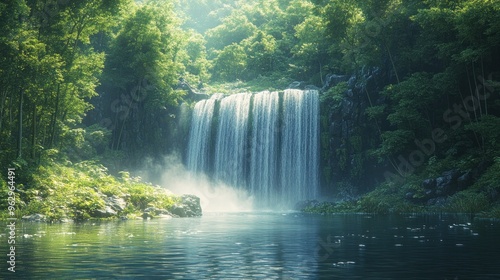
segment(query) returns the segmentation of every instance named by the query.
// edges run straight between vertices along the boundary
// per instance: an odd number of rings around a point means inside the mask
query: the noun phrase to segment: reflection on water
[[[232,213],[228,214],[208,214],[201,218],[193,218],[162,220],[140,220],[113,222],[50,225],[25,223],[18,226],[16,248],[16,279],[142,279],[147,278],[170,279],[420,279],[500,279],[500,243],[498,239],[500,223],[483,220],[471,220],[466,216],[421,215],[413,216],[341,215],[327,216],[307,215],[299,213]],[[12,279],[4,261],[0,279]],[[7,235],[3,231],[0,247],[3,252],[7,252]]]

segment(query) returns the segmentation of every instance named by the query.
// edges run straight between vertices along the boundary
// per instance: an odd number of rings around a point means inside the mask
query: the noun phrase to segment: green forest
[[[474,213],[489,217],[500,217],[500,2],[491,0],[368,0],[158,0],[142,1],[120,0],[7,0],[0,3],[0,145],[1,178],[0,209],[8,209],[9,188],[15,180],[17,216],[40,213],[52,220],[95,218],[109,196],[125,197],[129,204],[119,215],[139,213],[148,207],[169,208],[178,198],[159,187],[141,180],[134,171],[148,161],[161,162],[164,155],[182,151],[188,129],[182,112],[194,106],[196,94],[233,93],[244,91],[283,90],[294,82],[321,90],[321,181],[325,196],[322,200],[341,199],[336,202],[310,204],[305,210],[312,212],[366,212],[389,213],[437,211]],[[8,174],[7,168],[15,168],[15,178]]]

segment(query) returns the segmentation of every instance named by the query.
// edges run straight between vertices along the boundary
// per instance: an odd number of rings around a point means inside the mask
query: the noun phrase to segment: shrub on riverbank
[[[80,220],[95,218],[108,218],[140,215],[145,208],[152,207],[168,210],[180,199],[164,188],[141,182],[139,177],[131,177],[128,172],[121,172],[120,178],[110,175],[105,167],[95,162],[87,161],[74,164],[68,161],[64,164],[52,163],[41,166],[34,170],[28,183],[16,185],[16,216],[19,218],[25,215],[35,214],[42,214],[50,221],[56,221],[65,219]],[[7,200],[6,183],[2,178],[2,191],[0,195],[2,209],[7,209],[5,204]],[[6,217],[5,210],[2,217]]]

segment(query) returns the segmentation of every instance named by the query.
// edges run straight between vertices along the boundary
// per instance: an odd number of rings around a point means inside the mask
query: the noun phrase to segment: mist
[[[162,165],[160,165],[148,163],[141,173],[141,176],[145,179],[161,186],[178,195],[187,194],[197,195],[200,199],[200,202],[203,212],[244,212],[253,211],[253,198],[245,190],[236,188],[210,179],[204,174],[196,174],[187,170],[180,158],[176,153],[165,157]]]

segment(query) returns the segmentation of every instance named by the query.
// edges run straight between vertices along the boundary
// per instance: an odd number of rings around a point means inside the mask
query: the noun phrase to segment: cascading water
[[[286,90],[282,93],[265,91],[256,94],[242,93],[228,96],[219,100],[214,98],[198,102],[194,108],[187,153],[187,168],[193,172],[209,174],[215,181],[246,190],[253,196],[256,208],[289,208],[299,201],[316,198],[318,194],[318,163],[319,109],[318,92],[313,90]],[[216,102],[220,102],[217,110]]]
[[[214,175],[215,179],[236,187],[244,187],[246,175],[246,158],[248,127],[248,119],[250,107],[251,93],[241,93],[226,97],[220,101],[219,118],[214,159]]]
[[[249,187],[250,191],[255,197],[255,202],[262,206],[268,206],[275,202],[279,199],[276,188],[278,182],[277,178],[278,158],[278,138],[279,96],[278,92],[263,92],[254,94],[252,116],[252,133],[250,149],[250,168]]]
[[[281,155],[280,159],[281,166],[280,170],[281,176],[282,198],[285,203],[289,205],[292,203],[309,198],[317,197],[318,193],[318,120],[319,108],[318,95],[316,91],[287,90],[284,95],[283,106],[283,124],[281,142]]]
[[[209,162],[209,153],[210,137],[212,129],[212,122],[216,99],[210,99],[199,101],[195,106],[193,111],[190,132],[187,155],[187,165],[188,169],[196,173],[200,172],[204,172],[207,170]]]

